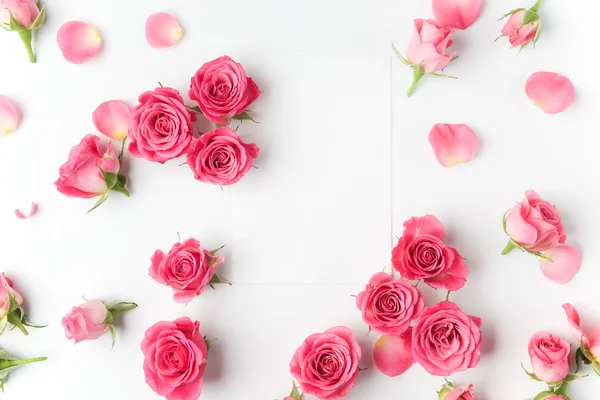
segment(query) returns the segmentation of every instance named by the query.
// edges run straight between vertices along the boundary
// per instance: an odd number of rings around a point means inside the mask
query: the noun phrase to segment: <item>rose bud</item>
[[[131,193],[126,189],[127,177],[121,173],[123,148],[118,157],[112,148],[112,142],[108,143],[105,151],[101,149],[99,137],[89,134],[82,139],[80,143],[71,149],[67,162],[60,167],[58,179],[55,183],[57,190],[68,197],[77,198],[91,198],[101,196],[90,212],[97,208],[107,199],[110,190],[121,193],[129,197]]]
[[[4,331],[8,323],[9,323],[18,328],[23,334],[28,335],[28,332],[25,327],[42,328],[46,326],[38,326],[29,324],[26,320],[23,308],[21,306],[23,303],[23,298],[13,287],[12,281],[2,273],[0,273],[0,285],[5,288],[0,290],[0,336]]]
[[[580,316],[574,307],[571,304],[567,303],[562,306],[567,316],[572,332],[580,345],[577,354],[578,362],[582,362],[585,364],[591,364],[595,372],[600,376],[600,328],[594,330],[588,334],[584,333],[580,326]]]
[[[61,321],[65,332],[65,337],[69,340],[73,339],[76,344],[82,341],[96,339],[104,335],[107,331],[111,331],[112,341],[112,346],[114,347],[116,336],[114,321],[115,317],[121,314],[134,309],[138,307],[137,304],[129,302],[122,302],[104,303],[99,300],[88,300],[83,304],[78,306],[74,306],[71,311],[64,316]]]
[[[37,362],[45,361],[48,357],[41,357],[26,359],[18,359],[14,357],[6,351],[0,348],[0,390],[4,391],[4,383],[6,379],[10,372],[19,367],[26,364]]]
[[[512,48],[520,46],[521,50],[525,48],[531,41],[535,47],[542,31],[542,23],[538,13],[543,0],[539,0],[529,9],[520,8],[512,11],[504,15],[501,19],[509,17],[501,32],[503,34],[496,39],[497,40],[501,37],[508,37]]]
[[[456,57],[456,52],[450,54],[446,54],[447,48],[452,46],[452,42],[451,38],[455,29],[443,26],[434,20],[415,19],[414,22],[415,29],[408,48],[406,58],[401,55],[394,45],[392,45],[394,51],[396,55],[403,63],[412,67],[414,71],[414,76],[412,84],[408,90],[408,96],[412,95],[418,84],[425,74],[432,76],[451,78],[457,78],[439,73]]]
[[[528,348],[532,366],[533,374],[528,373],[529,376],[536,380],[551,383],[560,382],[569,375],[569,368],[571,363],[570,354],[570,344],[561,338],[552,334],[544,332],[537,332],[530,338]]]
[[[472,384],[467,387],[455,387],[451,382],[447,382],[445,386],[442,388],[438,394],[439,400],[477,400],[474,394],[474,387]]]
[[[36,58],[32,48],[32,35],[33,31],[41,27],[45,19],[46,4],[40,10],[40,4],[39,0],[0,0],[0,27],[8,31],[13,31],[19,33],[21,39],[25,46],[31,63],[36,63]]]

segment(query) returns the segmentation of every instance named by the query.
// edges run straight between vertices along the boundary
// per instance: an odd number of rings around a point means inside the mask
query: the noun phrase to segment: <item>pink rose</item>
[[[529,353],[531,360],[533,372],[539,379],[549,383],[562,381],[569,373],[570,361],[570,344],[561,338],[546,332],[537,332],[530,338],[528,348]]]
[[[8,292],[15,299],[20,307],[23,303],[23,299],[21,295],[13,288],[13,284],[3,271],[0,275],[0,319],[4,318],[7,314],[9,310],[10,302]]]
[[[566,400],[565,397],[548,392],[547,395],[549,397],[537,397],[537,399],[542,400]]]
[[[202,135],[196,139],[191,150],[187,156],[187,162],[194,174],[196,179],[200,181],[218,185],[230,185],[237,182],[249,171],[252,166],[252,160],[258,157],[259,149],[255,144],[247,144],[237,135],[235,131],[228,127],[220,127],[212,131]]]
[[[536,44],[542,31],[542,22],[539,17],[539,8],[543,0],[538,0],[534,6],[528,10],[520,8],[512,11],[505,15],[504,17],[509,17],[505,25],[502,29],[500,37],[508,37],[512,48],[519,47],[523,48],[531,42]]]
[[[392,262],[395,269],[400,273],[403,278],[410,280],[419,280],[423,279],[425,283],[435,288],[443,288],[453,291],[463,288],[469,271],[457,250],[446,246],[443,241],[445,234],[443,226],[438,219],[430,215],[423,217],[414,217],[404,223],[405,228],[402,235],[392,253]]]
[[[68,340],[74,339],[76,343],[87,340],[94,340],[105,334],[111,325],[103,323],[107,315],[108,310],[103,302],[99,300],[90,300],[79,306],[74,306],[71,311],[63,317],[61,321],[65,331],[65,335]]]
[[[149,272],[151,277],[158,282],[166,286],[170,286],[175,293],[173,297],[175,301],[182,303],[190,302],[194,298],[200,295],[204,290],[206,285],[210,283],[217,271],[219,264],[224,261],[223,256],[215,256],[209,251],[202,248],[198,240],[191,238],[181,243],[176,243],[166,255],[162,250],[157,250],[151,258],[151,264]]]
[[[531,252],[543,252],[565,242],[566,238],[560,215],[555,206],[540,197],[535,191],[530,190],[525,193],[525,199],[513,207],[506,216],[505,221],[505,230],[513,242]]]
[[[434,306],[428,307],[423,310],[413,330],[413,355],[416,361],[425,368],[428,373],[438,376],[447,376],[455,372],[463,371],[469,368],[473,368],[479,363],[481,351],[482,339],[480,329],[481,322],[479,318],[466,315],[455,303],[444,301]]]
[[[566,314],[572,330],[572,331],[579,345],[580,343],[582,355],[592,363],[599,376],[600,374],[600,328],[595,329],[590,333],[586,335],[580,326],[580,316],[574,307],[567,302],[563,307]]]
[[[36,0],[0,0],[0,22],[9,25],[11,13],[14,19],[24,28],[28,28],[33,24],[40,12],[38,5]]]
[[[114,174],[115,182],[111,182],[113,188],[116,183],[116,176],[119,172],[120,168],[119,158],[112,149],[112,144],[109,142],[105,150],[101,150],[99,137],[89,134],[84,137],[78,145],[72,148],[69,154],[67,162],[60,167],[59,172],[59,177],[55,184],[59,192],[69,197],[80,198],[91,198],[106,194],[110,188],[108,185],[103,172]]]
[[[189,93],[189,99],[197,102],[204,116],[213,123],[221,125],[228,125],[226,119],[239,115],[247,111],[248,107],[259,97],[260,92],[254,81],[247,76],[243,67],[228,56],[224,56],[204,64],[195,74],[192,78]]]
[[[425,305],[422,294],[409,282],[405,280],[395,280],[393,275],[382,272],[372,276],[364,291],[358,294],[356,301],[357,306],[361,311],[364,322],[374,330],[384,335],[402,334],[409,328],[412,320],[416,318]]]
[[[449,383],[443,387],[438,396],[440,400],[477,400],[474,394],[474,387],[472,384],[467,387],[455,387]]]
[[[199,330],[200,323],[185,317],[171,322],[164,321],[156,323],[145,332],[145,336],[141,344],[141,349],[144,355],[144,362],[143,367],[147,384],[160,396],[164,396],[168,400],[197,400],[201,393],[208,352],[208,348],[204,339]]]
[[[130,139],[129,150],[133,156],[156,162],[162,163],[185,154],[190,150],[193,138],[193,128],[192,124],[196,119],[196,115],[185,107],[183,100],[178,91],[174,89],[160,86],[153,91],[143,93],[138,99],[139,104],[135,106],[132,112],[132,117],[129,135]]]
[[[348,392],[355,384],[359,371],[358,366],[361,356],[361,350],[351,330],[345,327],[336,327],[327,330],[323,333],[319,333],[309,336],[297,350],[290,363],[290,371],[294,378],[298,381],[303,392],[316,397],[321,400],[336,400],[345,398]]]

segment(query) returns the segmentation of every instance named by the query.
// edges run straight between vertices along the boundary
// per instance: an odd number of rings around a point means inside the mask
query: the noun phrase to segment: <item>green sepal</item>
[[[409,61],[401,55],[401,54],[392,42],[392,48],[395,54],[401,62],[405,64],[406,65],[411,65]]]
[[[102,324],[112,325],[114,323],[114,319],[119,315],[139,307],[137,304],[132,302],[114,302],[112,303],[104,303],[105,307],[107,308],[107,312],[104,319],[101,323]]]
[[[108,192],[103,193],[100,198],[97,202],[88,212],[89,213],[93,211],[105,202],[108,197],[108,193],[110,192],[106,191]]]
[[[542,380],[538,378],[535,374],[531,373],[525,369],[524,365],[521,362],[521,366],[524,372],[532,379],[539,382],[543,382]]]
[[[440,400],[444,400],[447,395],[452,392],[452,388],[448,386],[444,386],[438,393],[438,397]]]
[[[18,359],[2,349],[0,349],[0,390],[4,391],[4,383],[6,379],[10,372],[23,365],[31,363],[44,361],[48,358],[42,357],[27,359]]]
[[[519,12],[520,11],[525,11],[525,9],[523,8],[517,8],[519,9],[514,9],[505,14],[500,18],[497,20],[500,21],[510,16],[515,13]]]
[[[45,20],[46,12],[46,4],[44,4],[35,20],[32,24],[28,29],[31,30],[35,30],[41,27]]]
[[[535,11],[531,9],[528,10],[527,9],[523,15],[523,18],[521,24],[521,26],[534,22],[540,19],[539,14]]]
[[[111,346],[111,350],[114,349],[115,344],[116,340],[116,330],[113,324],[109,325],[109,330],[111,334],[112,345]]]
[[[218,338],[208,339],[207,336],[204,336],[203,338],[206,344],[207,348],[207,350],[210,350],[211,347],[213,342],[218,340]]]
[[[122,194],[126,196],[126,197],[130,197],[131,195],[128,189],[126,189],[125,185],[126,185],[127,179],[124,175],[119,175],[119,179],[124,178],[125,184],[122,183],[120,179],[111,189],[111,190]]]
[[[4,332],[8,323],[8,317],[5,313],[5,316],[1,319],[0,320],[0,334],[1,336]]]
[[[537,30],[536,35],[533,40],[533,46],[535,47],[536,44],[540,37],[543,30],[543,24],[541,20],[540,19],[539,25]]]
[[[596,363],[594,363],[593,368],[595,373],[599,376],[600,376],[600,364]]]
[[[188,106],[187,108],[194,112],[198,114],[203,115],[203,113],[200,107],[198,106],[190,107]]]
[[[222,246],[218,248],[211,251],[210,252],[212,256],[214,256],[221,250],[226,246],[224,245],[222,245]]]
[[[20,308],[17,311],[10,313],[7,314],[8,319],[7,317],[8,322],[19,329],[23,334],[27,336],[29,334],[24,325],[22,319],[23,321],[23,315]]]
[[[291,397],[296,400],[300,400],[303,398],[303,394],[300,393],[298,388],[295,383],[294,381],[293,383],[293,388],[291,392],[290,393],[289,397]]]
[[[17,32],[21,32],[26,30],[26,28],[21,25],[14,17],[12,13],[13,12],[8,11],[10,17],[9,24],[11,30]]]
[[[231,286],[233,284],[232,283],[218,276],[220,275],[216,274],[211,278],[211,279],[208,284],[212,289],[216,290],[214,286],[216,284],[227,284]]]
[[[426,73],[431,76],[444,78],[455,79],[459,79],[455,76],[450,75],[446,74],[443,74],[435,72],[428,72],[430,73]]]
[[[555,395],[555,393],[550,391],[545,391],[540,393],[532,400],[542,400]]]
[[[105,181],[109,190],[111,189],[117,184],[118,180],[118,174],[113,172],[109,172],[105,171],[101,168],[100,169],[101,171]]]
[[[8,286],[6,286],[6,289],[7,295],[9,299],[9,307],[7,311],[7,315],[8,314],[12,313],[19,309],[20,306],[14,297],[10,292],[8,288]]]
[[[233,116],[232,119],[237,120],[243,121],[245,120],[249,120],[255,123],[259,123],[257,121],[253,119],[251,115],[249,110],[246,111],[240,114]]]

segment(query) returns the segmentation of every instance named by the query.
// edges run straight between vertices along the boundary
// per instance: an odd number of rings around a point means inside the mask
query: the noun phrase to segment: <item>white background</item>
[[[533,1],[487,1],[480,20],[466,32],[458,32],[454,42],[460,57],[446,71],[460,80],[425,78],[411,100],[404,96],[413,72],[392,56],[391,40],[404,52],[412,32],[412,17],[431,17],[429,0],[307,0],[295,3],[271,0],[127,0],[48,0],[48,18],[35,43],[39,64],[30,65],[17,34],[0,32],[0,93],[14,99],[25,115],[18,132],[0,139],[0,220],[1,266],[24,296],[30,320],[51,325],[25,337],[15,330],[2,335],[0,345],[21,357],[47,355],[47,362],[21,368],[6,382],[6,399],[119,400],[158,398],[144,382],[139,344],[146,328],[158,321],[187,316],[201,321],[201,333],[219,339],[210,352],[202,398],[216,400],[269,400],[283,398],[290,390],[289,360],[306,335],[337,325],[351,326],[364,349],[360,378],[347,399],[434,399],[443,379],[429,376],[418,364],[401,377],[389,378],[379,373],[371,361],[371,346],[377,335],[369,335],[351,296],[359,292],[372,273],[390,265],[390,252],[404,221],[414,215],[435,214],[447,228],[448,240],[469,261],[468,284],[452,297],[467,313],[483,318],[484,352],[478,368],[450,377],[457,384],[475,383],[480,400],[527,399],[544,389],[520,370],[521,361],[528,367],[527,340],[535,330],[548,330],[572,340],[560,304],[570,301],[581,311],[586,327],[600,327],[600,305],[598,301],[600,218],[597,158],[600,98],[594,34],[600,7],[594,0],[563,1],[547,0],[541,11],[545,29],[537,48],[524,50],[520,55],[503,39],[493,43],[503,24],[495,20],[510,9],[530,6]],[[103,101],[122,98],[133,105],[138,95],[157,86],[158,81],[187,93],[190,77],[203,63],[226,53],[243,64],[264,93],[252,108],[260,124],[243,124],[240,135],[262,147],[256,166],[239,184],[222,189],[195,181],[180,159],[163,165],[126,157],[132,199],[114,193],[101,208],[87,215],[93,201],[70,199],[57,192],[53,184],[70,148],[94,130],[90,114]],[[583,252],[582,270],[568,286],[560,287],[544,279],[533,257],[518,253],[500,257],[506,239],[501,226],[502,214],[529,189],[537,190],[560,209],[570,241]],[[210,290],[186,306],[173,302],[171,290],[153,281],[147,274],[150,256],[158,248],[168,250],[178,237],[196,237],[209,249],[225,244],[223,273],[235,286]],[[120,319],[116,347],[110,352],[110,337],[74,346],[64,338],[60,318],[83,297],[137,302],[141,307]],[[477,132],[482,146],[475,161],[447,170],[438,164],[426,138],[430,129],[436,122],[467,123]],[[525,96],[524,85],[528,75],[542,69],[570,76],[578,92],[575,106],[558,116],[543,115]],[[65,62],[55,41],[58,28],[68,20],[84,20],[97,26],[105,39],[105,49],[95,60],[79,66]],[[161,10],[175,14],[186,31],[182,42],[169,50],[150,49],[143,38],[146,17]],[[600,389],[600,377],[592,376],[572,384],[572,399],[593,400]],[[39,214],[25,222],[14,218],[14,208],[27,206],[32,199],[40,204]],[[435,292],[427,292],[428,304],[436,302]]]

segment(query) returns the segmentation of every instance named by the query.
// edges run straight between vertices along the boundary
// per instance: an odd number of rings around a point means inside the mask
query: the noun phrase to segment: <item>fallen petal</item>
[[[578,313],[574,307],[570,303],[566,303],[562,306],[567,316],[569,324],[571,325],[571,329],[578,342],[578,343],[583,341],[584,346],[587,348],[589,347],[589,341],[587,337],[580,327],[580,317]]]
[[[18,126],[20,122],[20,115],[19,111],[11,101],[8,97],[0,95],[0,135],[6,135],[14,131]]]
[[[581,257],[579,251],[573,247],[566,245],[559,245],[543,253],[544,257],[548,257],[551,261],[540,257],[539,264],[544,276],[554,282],[560,284],[566,284],[573,278],[580,268],[581,262]]]
[[[26,219],[34,215],[37,211],[37,205],[34,201],[33,203],[32,201],[31,206],[29,213],[25,213],[18,209],[15,210],[15,215],[20,219]]]
[[[103,103],[94,111],[92,117],[94,125],[98,131],[110,138],[121,141],[128,135],[128,130],[131,117],[131,111],[128,105],[124,102],[120,100],[112,100]]]
[[[473,24],[479,17],[482,7],[483,0],[432,0],[432,10],[436,20],[438,22],[443,26],[456,28],[464,30]]]
[[[559,74],[550,72],[535,72],[526,82],[525,90],[528,97],[547,114],[556,114],[565,110],[572,105],[575,99],[575,93],[573,85],[568,78]]]
[[[415,362],[412,353],[412,328],[409,328],[406,332],[401,335],[382,336],[374,345],[373,352],[373,359],[376,366],[383,374],[392,377],[400,375],[409,369]]]
[[[170,47],[177,43],[181,38],[183,34],[183,31],[177,20],[172,15],[162,12],[151,15],[146,22],[146,39],[149,45],[154,48],[163,48]]]
[[[95,27],[89,24],[79,21],[71,21],[64,24],[59,30],[57,36],[57,40],[65,59],[70,62],[76,64],[81,64],[88,61],[101,51],[103,43],[101,35]]]
[[[479,146],[477,137],[473,130],[466,125],[462,124],[436,124],[432,129],[429,135],[429,141],[440,164],[445,167],[452,167],[458,164],[467,162],[473,159],[477,151]]]

